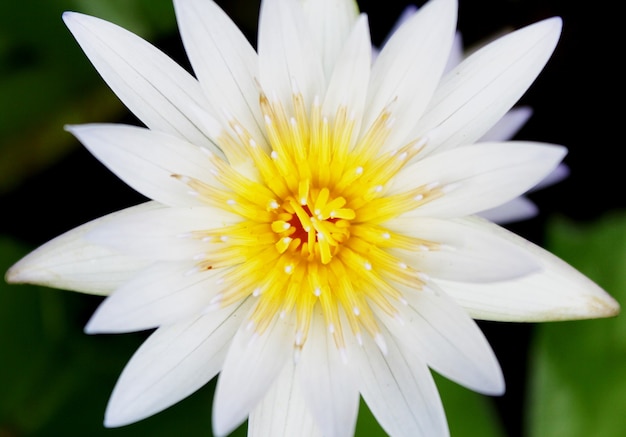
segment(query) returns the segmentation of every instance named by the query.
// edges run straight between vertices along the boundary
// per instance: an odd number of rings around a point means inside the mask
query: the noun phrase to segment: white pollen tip
[[[254,139],[250,138],[248,142],[250,147],[254,148],[258,147],[258,145]]]
[[[270,155],[272,159],[276,160],[277,158],[278,160],[278,153],[274,150],[273,150]]]
[[[401,262],[397,264],[399,265],[398,266],[402,269],[406,269],[408,268],[407,264],[406,264],[402,262]]]
[[[193,197],[198,197],[199,195],[199,193],[197,191],[193,190],[189,190],[188,189],[187,194]]]
[[[300,204],[304,206],[305,205],[307,204],[307,199],[305,197],[301,197],[303,198],[300,198]]]
[[[235,205],[236,203],[237,202],[233,199],[229,199],[225,202],[229,205]]]
[[[229,237],[224,235],[222,236],[220,236],[220,241],[224,242],[228,241]]]
[[[353,312],[355,316],[359,316],[360,314],[360,309],[356,306],[354,307],[353,308]]]
[[[206,259],[206,253],[199,253],[195,255],[194,255],[192,259],[195,261],[198,261]]]
[[[264,116],[264,120],[266,124],[272,124],[272,120],[270,116],[266,114]]]
[[[401,317],[399,313],[396,313],[394,318],[400,325],[401,326],[405,326],[405,320]]]
[[[291,224],[286,222],[285,222],[283,226],[283,229],[286,230],[290,229],[291,228]]]
[[[272,209],[278,209],[280,205],[278,203],[276,200],[272,200],[271,202],[270,200],[269,207]]]
[[[304,334],[302,330],[298,330],[295,335],[295,342],[296,346],[302,346],[303,344],[304,338]]]
[[[383,190],[383,186],[382,185],[378,185],[374,188],[375,192],[377,192],[378,193],[382,191]]]
[[[414,200],[420,202],[418,201],[422,201],[424,198],[425,197],[421,194],[419,194],[414,197]]]
[[[293,273],[294,267],[294,266],[290,264],[290,265],[285,266],[284,271],[286,274],[290,274]]]
[[[348,359],[347,352],[345,347],[339,347],[338,350],[341,360],[343,364],[348,364]]]
[[[321,288],[317,287],[316,287],[313,292],[314,295],[318,297],[320,296],[322,292]]]
[[[457,189],[460,185],[459,183],[450,183],[452,184],[448,184],[442,187],[442,191],[445,193],[449,193]]]
[[[293,126],[297,126],[297,119],[296,121],[295,117],[291,117],[289,120],[290,124]]]
[[[406,306],[410,305],[409,304],[407,300],[405,298],[401,297],[400,296],[399,301],[400,303]]]
[[[383,355],[387,355],[388,351],[388,349],[384,338],[382,334],[378,333],[374,336],[374,340],[383,354]]]
[[[429,281],[430,279],[430,277],[425,273],[421,272],[417,272],[417,277],[421,280],[425,282]]]
[[[364,170],[362,166],[358,166],[355,170],[355,172],[358,176],[359,175],[363,174]]]
[[[398,159],[402,160],[402,161],[406,160],[407,156],[408,158],[408,153],[406,152],[401,153],[398,157]]]
[[[372,269],[372,267],[371,263],[367,262],[364,263],[364,267],[367,271],[371,271]]]
[[[387,240],[391,238],[390,234],[387,232],[383,232],[385,233],[381,233],[383,234],[381,235],[383,239]]]
[[[363,346],[363,341],[362,336],[360,332],[357,332],[355,335],[355,337],[359,346]]]
[[[222,293],[218,293],[209,301],[209,305],[213,305],[218,303],[221,302],[221,301],[223,297]]]
[[[441,184],[440,182],[436,181],[427,184],[425,188],[430,191],[440,186]]]
[[[184,276],[190,276],[194,274],[199,272],[202,269],[198,266],[194,266],[193,268],[189,270],[184,273]]]
[[[426,245],[420,245],[419,248],[420,251],[427,252],[430,250],[428,246]]]
[[[328,325],[328,329],[329,333],[333,334],[335,331],[335,327],[333,323],[329,323]]]
[[[285,310],[282,310],[279,314],[280,319],[285,319],[285,318],[287,314]]]
[[[254,289],[252,293],[253,296],[256,297],[260,296],[262,293],[262,289],[259,287],[258,287]]]

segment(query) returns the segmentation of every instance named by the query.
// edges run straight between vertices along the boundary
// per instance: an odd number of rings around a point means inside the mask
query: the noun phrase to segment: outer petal
[[[329,335],[323,316],[321,312],[314,315],[308,338],[302,350],[302,355],[298,361],[297,372],[304,396],[316,422],[325,437],[353,437],[357,418],[359,403],[359,393],[351,373],[352,369],[344,363],[341,359],[335,343]]]
[[[440,291],[433,292],[429,290],[419,291],[405,289],[403,294],[407,301],[407,305],[398,307],[400,319],[393,319],[384,313],[380,315],[393,336],[397,339],[399,347],[423,358],[431,368],[448,378],[473,390],[484,394],[499,395],[504,392],[504,379],[496,357],[484,336],[476,324],[461,307]]]
[[[445,415],[438,392],[429,370],[422,357],[413,354],[411,350],[402,349],[393,336],[386,335],[388,353],[384,354],[369,336],[364,336],[362,348],[352,342],[350,346],[350,365],[354,364],[360,391],[365,401],[380,424],[387,433],[395,437],[429,437],[436,436],[444,437],[449,435]]]
[[[224,125],[229,121],[226,117],[232,116],[258,140],[262,138],[264,130],[259,127],[263,123],[258,100],[258,87],[255,81],[258,77],[258,62],[256,52],[238,28],[231,20],[212,0],[176,0],[174,4],[181,34],[185,48],[203,90],[215,112],[215,116],[221,119]]]
[[[493,222],[500,224],[504,224],[522,220],[529,219],[537,215],[539,211],[537,206],[531,201],[525,197],[520,196],[501,205],[481,212],[478,215]]]
[[[164,208],[155,202],[148,202],[144,204],[113,213],[80,226],[57,237],[33,251],[10,268],[6,275],[7,282],[18,283],[30,283],[100,295],[108,294],[146,266],[148,262],[121,253],[110,248],[88,242],[85,237],[92,229],[117,218],[140,211]]]
[[[532,115],[532,109],[528,107],[517,107],[519,108],[514,108],[509,111],[478,140],[482,142],[505,141],[511,139],[524,125]]]
[[[345,45],[340,57],[335,65],[329,84],[322,108],[322,113],[332,121],[339,108],[343,106],[347,109],[349,117],[355,121],[354,132],[358,132],[362,118],[369,79],[371,59],[371,45],[366,17],[362,15],[354,26],[353,31]]]
[[[189,187],[173,176],[178,175],[196,178],[206,182],[212,180],[213,168],[207,155],[201,148],[170,135],[132,126],[112,124],[90,124],[68,127],[69,131],[79,139],[91,153],[114,173],[130,186],[145,196],[171,206],[204,206],[203,202],[189,192]]]
[[[209,308],[212,300],[226,285],[219,282],[221,274],[215,270],[201,271],[190,274],[192,263],[156,263],[141,272],[112,293],[98,308],[88,323],[85,329],[87,333],[117,333],[138,331],[174,323],[181,319],[196,316]]]
[[[200,119],[209,117],[205,110],[210,109],[197,81],[182,68],[160,51],[142,39],[122,28],[97,18],[67,11],[63,16],[64,21],[90,60],[107,83],[130,110],[149,128],[173,134],[194,144],[209,148],[216,153],[221,153],[200,127],[209,124]]]
[[[565,155],[566,149],[561,146],[524,142],[513,143],[481,143],[429,156],[405,168],[394,180],[391,192],[404,191],[420,187],[433,187],[442,191],[441,195],[405,214],[406,217],[421,216],[450,217],[469,215],[497,206],[522,194],[537,183],[553,170]],[[422,202],[418,197],[415,202]]]
[[[319,437],[323,435],[315,423],[303,396],[294,372],[296,364],[288,362],[264,398],[251,413],[248,422],[248,437],[281,436]]]
[[[301,93],[304,99],[305,108],[309,108],[315,96],[323,97],[325,88],[325,80],[322,65],[322,59],[308,29],[308,23],[299,2],[287,0],[264,0],[261,5],[258,40],[258,46],[260,69],[260,80],[263,90],[272,101],[276,99],[289,109],[294,92]]]
[[[303,6],[309,26],[312,32],[313,39],[321,55],[326,77],[328,78],[333,70],[335,62],[341,59],[340,54],[344,43],[347,38],[358,15],[358,6],[355,0],[302,0]]]
[[[503,37],[479,50],[446,75],[440,84],[424,116],[411,133],[412,138],[428,136],[430,140],[426,147],[428,151],[449,149],[464,144],[473,143],[488,131],[515,103],[533,82],[553,52],[560,34],[562,24],[560,18],[552,18],[526,27]]]
[[[116,217],[96,227],[85,236],[89,241],[121,251],[143,259],[179,261],[185,260],[189,263],[193,262],[195,257],[212,250],[211,244],[203,241],[201,237],[194,237],[192,233],[196,231],[201,232],[225,227],[240,221],[241,217],[227,212],[218,208],[202,207],[195,208],[168,208],[125,214],[120,217]]]
[[[540,269],[540,264],[535,258],[511,242],[488,230],[479,228],[463,219],[453,219],[414,218],[412,219],[396,219],[387,223],[386,227],[413,238],[433,242],[440,246],[432,250],[414,251],[416,250],[401,251],[401,256],[408,264],[431,277],[458,281],[475,282],[489,282],[507,280],[527,275]]]
[[[446,63],[455,33],[457,5],[456,0],[431,0],[411,17],[395,32],[379,54],[373,67],[363,126],[364,133],[386,107],[391,109],[394,119],[393,128],[383,147],[392,148],[399,147],[423,113],[435,90]]]
[[[489,320],[534,322],[594,318],[616,316],[619,312],[619,305],[611,296],[582,274],[554,255],[516,235],[494,224],[475,218],[475,225],[489,229],[519,246],[533,256],[537,257],[542,266],[541,271],[516,280],[489,284],[470,284],[458,282],[435,280],[440,286],[475,318]]]
[[[211,380],[221,369],[229,343],[249,307],[248,302],[237,306],[233,306],[176,324],[162,327],[153,333],[136,352],[124,369],[114,389],[105,414],[105,425],[111,427],[121,426],[135,422],[159,412],[185,398]]]
[[[216,435],[222,436],[227,434],[244,421],[249,414],[263,398],[274,383],[288,361],[293,342],[293,325],[285,320],[278,318],[260,335],[250,332],[250,327],[244,326],[237,332],[226,357],[222,371],[219,376],[215,394],[213,412],[213,428]]]

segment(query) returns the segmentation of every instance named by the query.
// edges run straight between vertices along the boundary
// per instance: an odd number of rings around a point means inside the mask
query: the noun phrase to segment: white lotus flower
[[[388,434],[395,436],[448,436],[446,420],[430,369],[480,393],[499,394],[505,389],[502,374],[492,350],[471,317],[494,320],[533,321],[612,316],[620,310],[616,302],[595,284],[548,252],[475,215],[517,197],[548,175],[566,154],[562,146],[526,142],[473,144],[513,106],[543,68],[559,37],[562,21],[555,17],[511,33],[470,56],[442,77],[455,34],[457,4],[454,0],[431,0],[394,33],[372,66],[368,21],[349,0],[264,0],[261,6],[257,53],[229,19],[211,0],[174,0],[178,22],[197,80],[142,39],[106,21],[76,13],[64,14],[67,25],[103,78],[148,128],[110,124],[95,124],[67,127],[103,164],[151,201],[92,221],[47,243],[14,265],[6,275],[9,282],[30,282],[108,296],[87,325],[87,333],[115,333],[157,328],[131,359],[117,383],[106,412],[105,425],[119,426],[143,419],[188,396],[219,373],[213,411],[213,432],[224,436],[249,417],[249,435],[352,435],[361,395]]]

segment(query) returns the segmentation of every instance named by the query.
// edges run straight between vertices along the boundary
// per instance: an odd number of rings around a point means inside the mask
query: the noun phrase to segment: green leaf
[[[609,319],[563,322],[538,325],[531,352],[531,376],[528,403],[528,423],[529,435],[533,437],[612,437],[626,434],[626,320],[623,316]],[[552,251],[595,281],[620,302],[626,301],[626,215],[622,213],[608,216],[595,223],[583,225],[560,219],[553,220],[549,225],[547,247]]]

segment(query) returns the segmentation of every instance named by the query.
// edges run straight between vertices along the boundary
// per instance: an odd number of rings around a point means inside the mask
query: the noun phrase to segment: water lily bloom
[[[106,426],[121,426],[151,416],[184,398],[218,375],[212,422],[214,434],[225,435],[249,418],[248,435],[353,435],[361,395],[386,432],[393,436],[447,436],[446,418],[430,370],[481,393],[496,395],[504,391],[504,380],[496,357],[473,319],[537,321],[614,316],[620,307],[605,291],[555,256],[477,215],[523,194],[555,169],[567,152],[563,146],[526,142],[476,141],[504,116],[535,79],[553,52],[560,34],[561,20],[555,17],[524,27],[487,45],[444,74],[455,34],[457,9],[456,0],[431,0],[394,32],[373,63],[367,19],[350,0],[266,0],[262,1],[257,51],[212,0],[174,0],[178,24],[195,76],[189,74],[152,45],[111,23],[76,13],[65,13],[64,21],[102,77],[146,127],[112,124],[92,124],[67,127],[95,157],[150,201],[97,219],[52,240],[16,263],[6,275],[9,282],[28,282],[107,296],[85,328],[88,333],[117,333],[155,329],[126,366],[114,389],[105,416]]]

